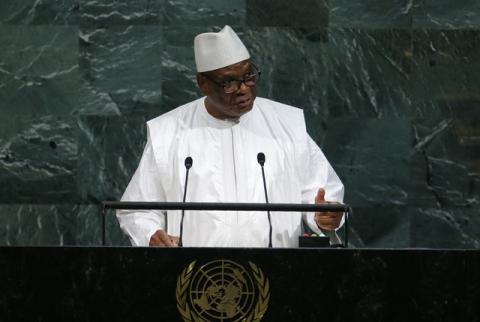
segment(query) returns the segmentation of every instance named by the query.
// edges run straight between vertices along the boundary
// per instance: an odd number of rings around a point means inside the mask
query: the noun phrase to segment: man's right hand
[[[150,239],[149,246],[166,247],[178,247],[179,237],[172,236],[167,234],[164,230],[157,230],[151,237]]]

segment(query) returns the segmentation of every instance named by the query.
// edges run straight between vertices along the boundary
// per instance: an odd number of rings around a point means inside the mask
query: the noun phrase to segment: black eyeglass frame
[[[252,87],[256,85],[260,79],[261,72],[256,65],[252,63],[251,66],[252,67],[249,72],[249,76],[245,77],[242,79],[235,79],[219,82],[210,77],[208,74],[204,73],[199,73],[203,76],[218,86],[223,88],[226,95],[227,94],[231,94],[235,92],[240,88],[242,83],[249,87]],[[234,90],[228,91],[227,92],[226,88],[228,85],[233,83],[234,82],[238,83]],[[254,84],[249,86],[246,82],[252,79],[256,74],[256,79]]]

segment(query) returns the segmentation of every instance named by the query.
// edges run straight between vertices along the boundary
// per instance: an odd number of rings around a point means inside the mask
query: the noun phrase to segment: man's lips
[[[243,108],[248,107],[250,106],[252,101],[250,97],[246,99],[241,99],[237,100],[236,104],[241,107]]]

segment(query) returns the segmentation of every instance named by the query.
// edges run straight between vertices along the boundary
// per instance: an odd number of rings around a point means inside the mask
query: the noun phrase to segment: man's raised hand
[[[326,230],[333,231],[339,227],[343,216],[343,212],[317,212],[315,215],[315,221],[320,228]],[[325,200],[325,189],[320,188],[317,193],[315,200],[315,204],[332,204],[337,202],[330,202]]]

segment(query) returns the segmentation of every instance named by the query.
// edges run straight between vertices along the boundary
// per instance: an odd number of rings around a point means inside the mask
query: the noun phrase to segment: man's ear
[[[209,84],[208,83],[206,78],[204,77],[199,73],[198,72],[196,76],[197,84],[200,90],[205,96],[209,96],[210,92]]]

